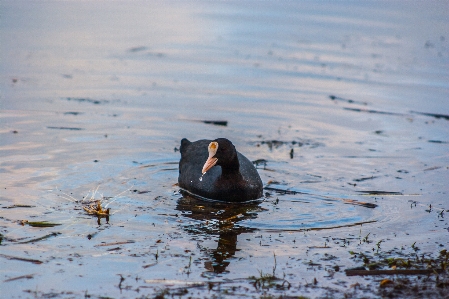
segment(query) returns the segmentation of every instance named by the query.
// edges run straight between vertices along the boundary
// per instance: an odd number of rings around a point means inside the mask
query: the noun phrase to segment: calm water
[[[449,7],[447,1],[419,2],[251,2],[152,2],[3,1],[0,5],[0,106],[1,162],[0,232],[3,236],[0,253],[0,295],[8,297],[25,298],[55,293],[61,297],[89,294],[94,296],[133,297],[155,294],[166,286],[175,287],[207,282],[228,282],[249,287],[256,297],[263,293],[241,279],[272,272],[276,263],[276,276],[285,276],[294,287],[275,294],[302,295],[298,288],[316,278],[321,284],[305,295],[321,296],[330,288],[343,293],[355,282],[370,286],[370,280],[345,276],[341,271],[329,278],[326,268],[311,268],[306,262],[321,262],[324,252],[335,256],[341,269],[357,266],[347,251],[370,251],[380,240],[384,250],[403,246],[408,250],[413,242],[424,252],[436,252],[449,246],[449,224],[443,210],[448,210],[449,122]],[[235,206],[204,202],[180,195],[177,186],[179,143],[184,136],[191,140],[227,137],[251,160],[266,160],[257,166],[267,195],[261,203]],[[79,201],[84,197],[101,199],[112,211],[108,222],[85,214]],[[19,220],[55,222],[62,225],[46,228],[20,225]],[[207,288],[192,291],[199,297],[208,297]],[[373,244],[359,242],[368,233]],[[226,121],[226,126],[203,122]],[[338,240],[352,240],[343,246]]]

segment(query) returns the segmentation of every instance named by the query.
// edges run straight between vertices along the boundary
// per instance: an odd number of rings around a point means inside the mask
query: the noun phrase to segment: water
[[[166,287],[175,288],[211,282],[248,289],[257,297],[263,292],[244,279],[274,270],[292,284],[290,289],[270,289],[271,294],[321,296],[331,289],[340,297],[356,282],[366,287],[365,297],[376,297],[378,281],[346,276],[342,270],[360,265],[347,252],[372,251],[381,240],[382,251],[402,247],[411,252],[414,241],[422,252],[433,253],[448,247],[447,196],[449,133],[448,129],[449,99],[448,5],[445,1],[393,3],[315,2],[125,2],[9,2],[2,2],[0,79],[1,164],[0,227],[1,231],[0,286],[2,296],[24,298],[71,292],[78,295],[129,297],[155,294]],[[256,163],[265,188],[263,201],[241,205],[206,202],[179,194],[177,185],[180,140],[185,137],[191,140],[225,137],[231,140],[239,151]],[[111,209],[111,217],[98,219],[85,213],[79,201],[99,188],[95,196]],[[44,229],[18,224],[20,220],[55,222],[61,225]],[[188,289],[191,295],[208,298],[208,286]],[[337,265],[342,269],[329,278],[329,267]],[[304,287],[315,277],[319,283],[315,289]],[[325,253],[336,257],[335,261],[325,261]],[[37,264],[17,258],[42,261]]]

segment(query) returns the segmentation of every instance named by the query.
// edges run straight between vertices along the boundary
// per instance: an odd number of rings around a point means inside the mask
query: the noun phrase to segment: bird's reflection
[[[258,202],[244,203],[226,203],[214,201],[208,201],[193,197],[191,194],[186,193],[181,190],[182,198],[178,200],[176,209],[182,212],[182,215],[200,221],[194,224],[185,226],[184,229],[193,234],[214,235],[218,235],[219,237],[217,248],[210,251],[212,261],[206,262],[204,267],[209,271],[220,273],[225,272],[227,267],[230,263],[230,259],[234,256],[237,250],[237,243],[238,235],[255,231],[255,228],[240,226],[238,222],[248,219],[253,219],[257,218],[257,213],[263,211]]]

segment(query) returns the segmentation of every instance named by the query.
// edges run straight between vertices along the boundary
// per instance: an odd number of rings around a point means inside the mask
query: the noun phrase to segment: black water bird
[[[181,145],[180,149],[181,157],[179,164],[179,175],[178,179],[179,187],[184,189],[196,195],[210,199],[232,202],[241,202],[253,200],[260,198],[263,194],[263,187],[262,182],[258,173],[252,162],[236,150],[232,142],[224,138],[220,138],[213,140],[200,140],[191,142],[185,138],[181,140]]]

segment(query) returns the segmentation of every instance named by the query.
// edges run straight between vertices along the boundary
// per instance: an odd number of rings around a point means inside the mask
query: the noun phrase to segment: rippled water
[[[360,238],[368,234],[375,244],[381,240],[386,248],[416,245],[431,253],[448,246],[449,224],[441,211],[447,211],[449,90],[448,6],[445,1],[423,2],[337,2],[111,2],[7,2],[2,3],[0,79],[1,165],[0,227],[2,236],[0,259],[0,290],[6,296],[25,297],[66,292],[104,296],[127,296],[150,295],[167,285],[158,279],[171,280],[171,285],[240,279],[272,271],[274,253],[279,273],[300,284],[314,275],[324,288],[347,289],[345,274],[336,273],[337,285],[322,272],[304,267],[304,261],[313,260],[324,250],[336,255],[342,268],[355,267],[347,255],[348,250],[371,250],[372,244],[364,248]],[[257,168],[266,187],[263,201],[240,206],[206,202],[180,194],[177,182],[180,140],[184,137],[194,140],[227,137],[252,161],[258,161]],[[84,213],[80,199],[100,198],[112,210],[109,219],[92,217]],[[18,225],[19,220],[55,222],[60,226],[40,228]],[[349,240],[345,248],[336,245],[332,238]],[[308,296],[323,294],[318,288]],[[38,264],[19,258],[42,261]]]

